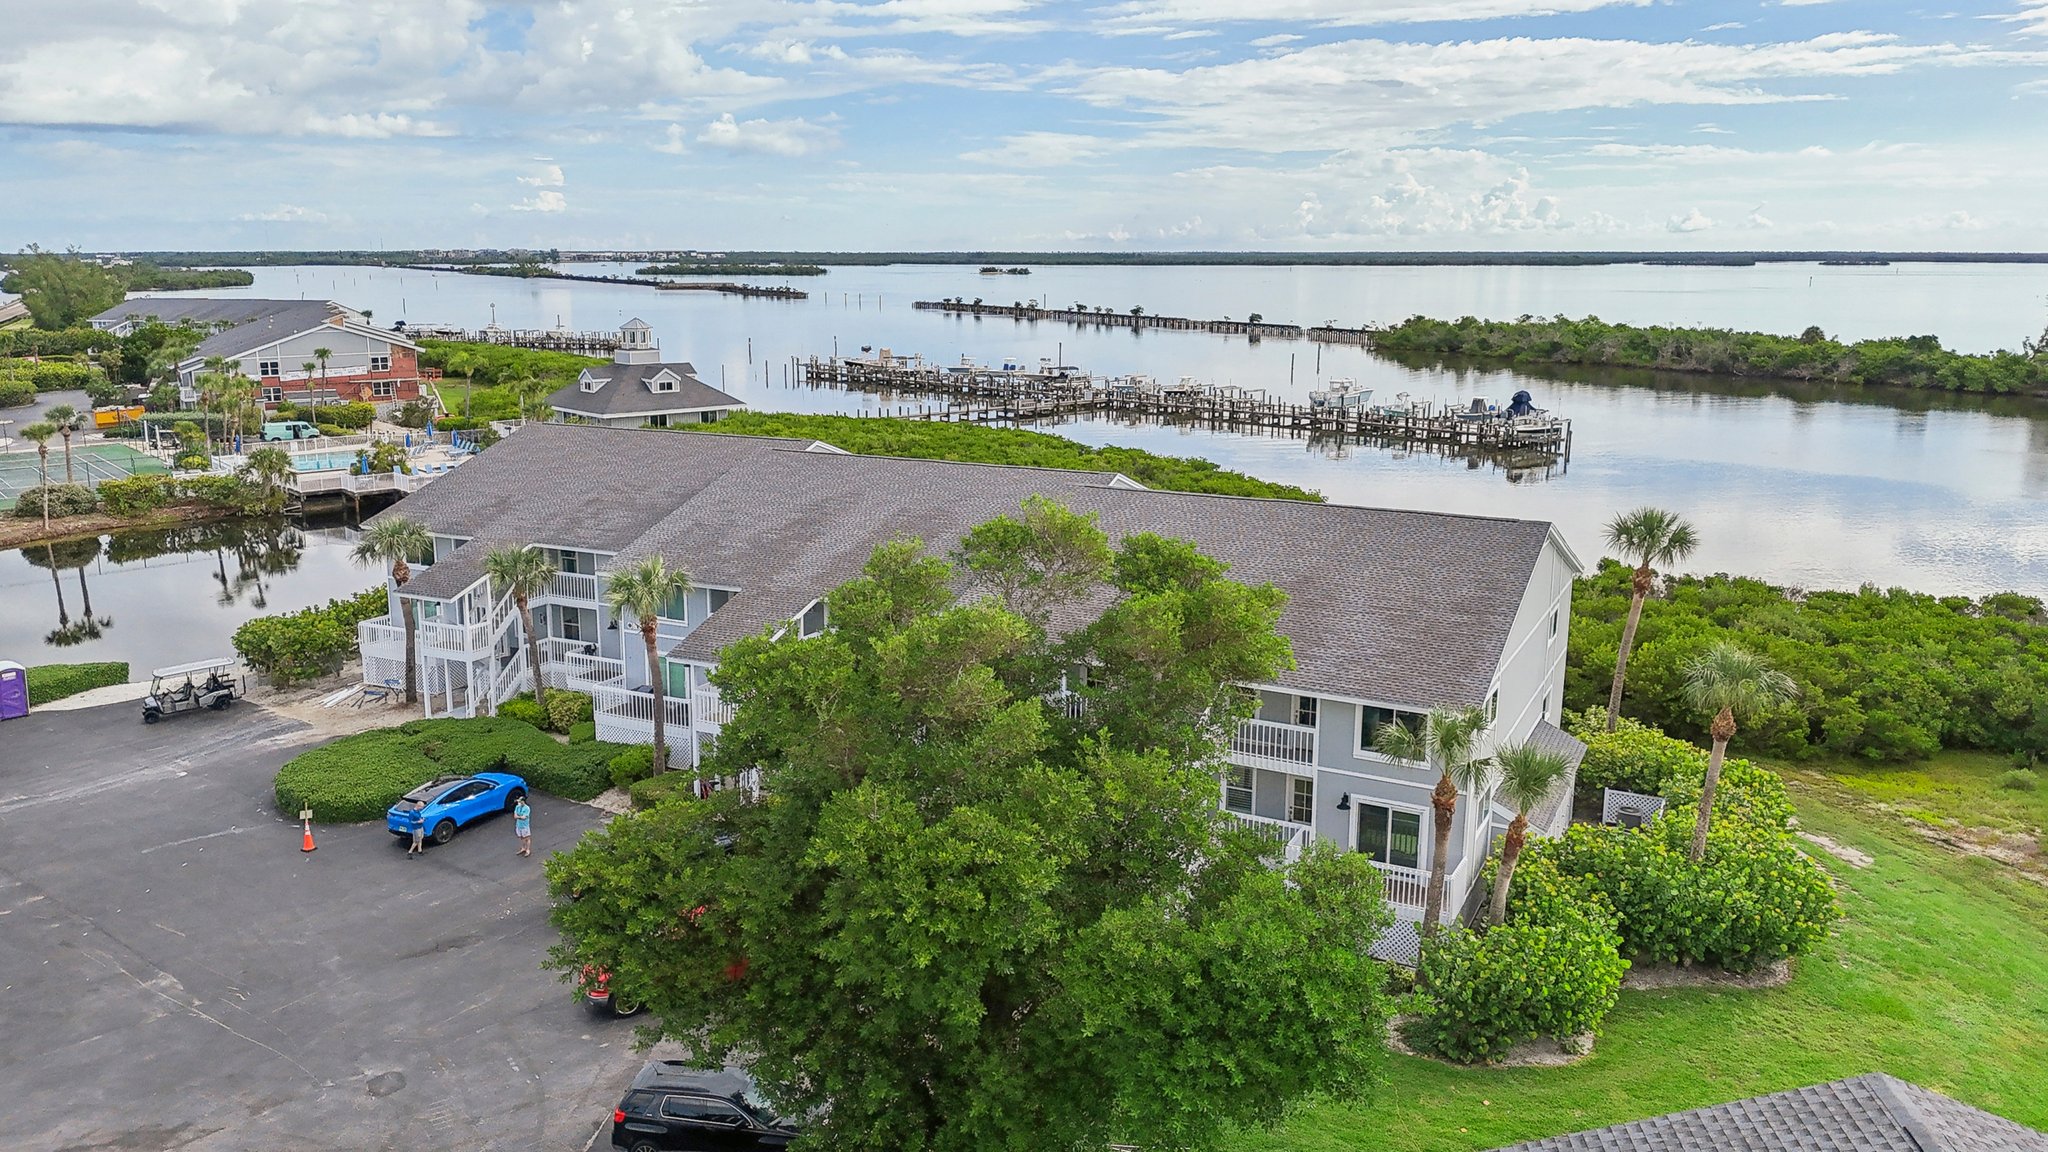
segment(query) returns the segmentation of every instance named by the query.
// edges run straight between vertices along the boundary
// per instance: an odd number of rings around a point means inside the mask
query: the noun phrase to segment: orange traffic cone
[[[302,853],[310,853],[316,850],[314,839],[309,823],[304,825],[302,849]]]

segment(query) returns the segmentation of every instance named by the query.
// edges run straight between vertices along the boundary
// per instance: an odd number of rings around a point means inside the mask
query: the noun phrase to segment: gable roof
[[[942,552],[972,528],[1040,493],[1095,516],[1112,539],[1146,531],[1191,540],[1245,582],[1273,582],[1290,594],[1279,627],[1293,642],[1297,667],[1276,677],[1279,686],[1413,707],[1481,705],[1488,691],[1521,598],[1552,534],[1544,522],[1148,490],[1112,473],[932,461],[810,450],[807,441],[576,425],[530,425],[401,503],[402,512],[441,534],[505,539],[617,553],[607,571],[658,553],[705,585],[742,590],[678,645],[677,657],[709,662],[726,643],[796,614],[811,600],[853,577],[878,543],[913,535]]]
[[[266,299],[152,296],[127,300],[91,318],[93,325],[107,329],[128,321],[153,319],[168,323],[184,323],[220,329],[203,338],[184,364],[214,356],[240,356],[267,343],[285,339],[337,322],[352,331],[374,336],[405,347],[417,347],[399,333],[368,327],[359,313],[331,300],[270,300]]]
[[[555,391],[548,399],[549,406],[562,412],[594,418],[672,413],[744,407],[744,402],[697,379],[689,362],[630,364],[610,362],[585,369],[579,380]],[[679,379],[674,391],[660,392],[651,390],[646,382],[667,370]],[[585,377],[608,381],[595,391],[584,392],[580,382]]]
[[[1499,1152],[1674,1152],[1712,1148],[1718,1152],[2048,1152],[2048,1135],[1884,1074],[1871,1074],[1615,1126],[1519,1144]]]

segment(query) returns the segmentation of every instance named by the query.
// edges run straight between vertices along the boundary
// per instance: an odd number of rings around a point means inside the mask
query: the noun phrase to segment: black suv
[[[796,1123],[777,1117],[745,1071],[733,1067],[713,1072],[692,1068],[680,1061],[652,1060],[636,1076],[613,1116],[611,1144],[619,1152],[667,1152],[673,1150],[720,1152],[730,1149],[782,1149],[802,1131]]]

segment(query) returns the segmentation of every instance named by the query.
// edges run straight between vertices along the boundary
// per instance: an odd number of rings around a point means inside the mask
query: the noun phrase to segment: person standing
[[[408,824],[411,835],[410,844],[407,854],[409,860],[423,854],[425,838],[425,823],[423,810],[414,808],[409,815]]]
[[[531,811],[526,798],[522,793],[516,801],[512,812],[514,819],[514,830],[520,846],[518,855],[522,857],[531,856],[531,826],[530,819]]]

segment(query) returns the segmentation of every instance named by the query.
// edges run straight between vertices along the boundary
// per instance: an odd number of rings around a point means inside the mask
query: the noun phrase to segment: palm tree
[[[43,419],[53,425],[62,436],[63,444],[66,484],[74,483],[71,443],[72,436],[80,429],[80,417],[75,407],[68,404],[59,404],[51,407],[43,413]]]
[[[248,456],[243,469],[248,476],[261,484],[267,495],[274,497],[294,472],[290,455],[282,448],[272,445],[256,448]],[[420,554],[425,549],[419,549],[412,554]]]
[[[332,351],[325,347],[318,347],[312,352],[318,364],[322,391],[326,389],[328,362],[332,355]]]
[[[664,696],[665,678],[660,671],[657,652],[657,618],[673,597],[688,592],[691,586],[688,574],[680,569],[672,569],[656,554],[610,576],[605,597],[607,605],[622,618],[629,614],[637,620],[644,644],[653,698],[654,747],[653,770],[657,774],[667,769]]]
[[[511,594],[519,613],[527,642],[529,666],[535,698],[545,717],[546,701],[539,646],[530,604],[531,598],[549,587],[559,572],[547,554],[535,548],[504,547],[494,550],[485,557],[483,566],[491,580],[494,591]]]
[[[1516,815],[1503,837],[1500,862],[1491,896],[1490,923],[1497,925],[1504,921],[1511,881],[1525,843],[1529,810],[1542,801],[1561,783],[1570,771],[1570,761],[1562,754],[1526,742],[1501,749],[1493,760],[1502,775],[1494,797],[1515,810]]]
[[[1782,703],[1798,694],[1795,682],[1760,657],[1735,643],[1722,641],[1687,663],[1682,691],[1688,703],[1713,717],[1710,725],[1711,753],[1702,784],[1697,818],[1688,858],[1696,864],[1703,857],[1711,821],[1712,804],[1723,766],[1727,745],[1736,731],[1737,713],[1753,714]]]
[[[1398,759],[1425,762],[1439,770],[1441,776],[1432,794],[1434,841],[1422,929],[1425,937],[1437,934],[1442,908],[1453,819],[1460,793],[1480,789],[1491,763],[1477,754],[1478,739],[1489,723],[1481,709],[1433,710],[1419,728],[1391,722],[1382,725],[1374,735],[1373,750]]]
[[[1615,517],[1604,529],[1607,546],[1621,553],[1624,559],[1634,561],[1631,604],[1618,650],[1606,718],[1606,731],[1615,732],[1625,680],[1625,673],[1645,601],[1654,584],[1655,568],[1671,566],[1694,552],[1699,542],[1694,528],[1677,514],[1645,505]]]
[[[209,414],[214,405],[220,402],[226,383],[229,361],[225,356],[217,355],[205,358],[204,365],[207,371],[198,378],[201,412]],[[211,453],[212,435],[211,421],[205,421],[208,446]]]
[[[48,441],[57,434],[56,426],[44,420],[23,427],[18,433],[19,437],[35,443],[38,451],[40,476],[39,487],[42,503],[42,514],[43,528],[47,533],[50,523],[48,489]]]
[[[398,515],[385,515],[366,527],[350,557],[357,563],[389,564],[392,581],[400,591],[410,580],[409,558],[430,555],[433,546],[431,536],[420,523]],[[406,634],[405,700],[409,704],[418,703],[415,611],[401,595],[398,600]],[[264,449],[252,455],[250,463],[253,469],[260,454],[277,449]]]

